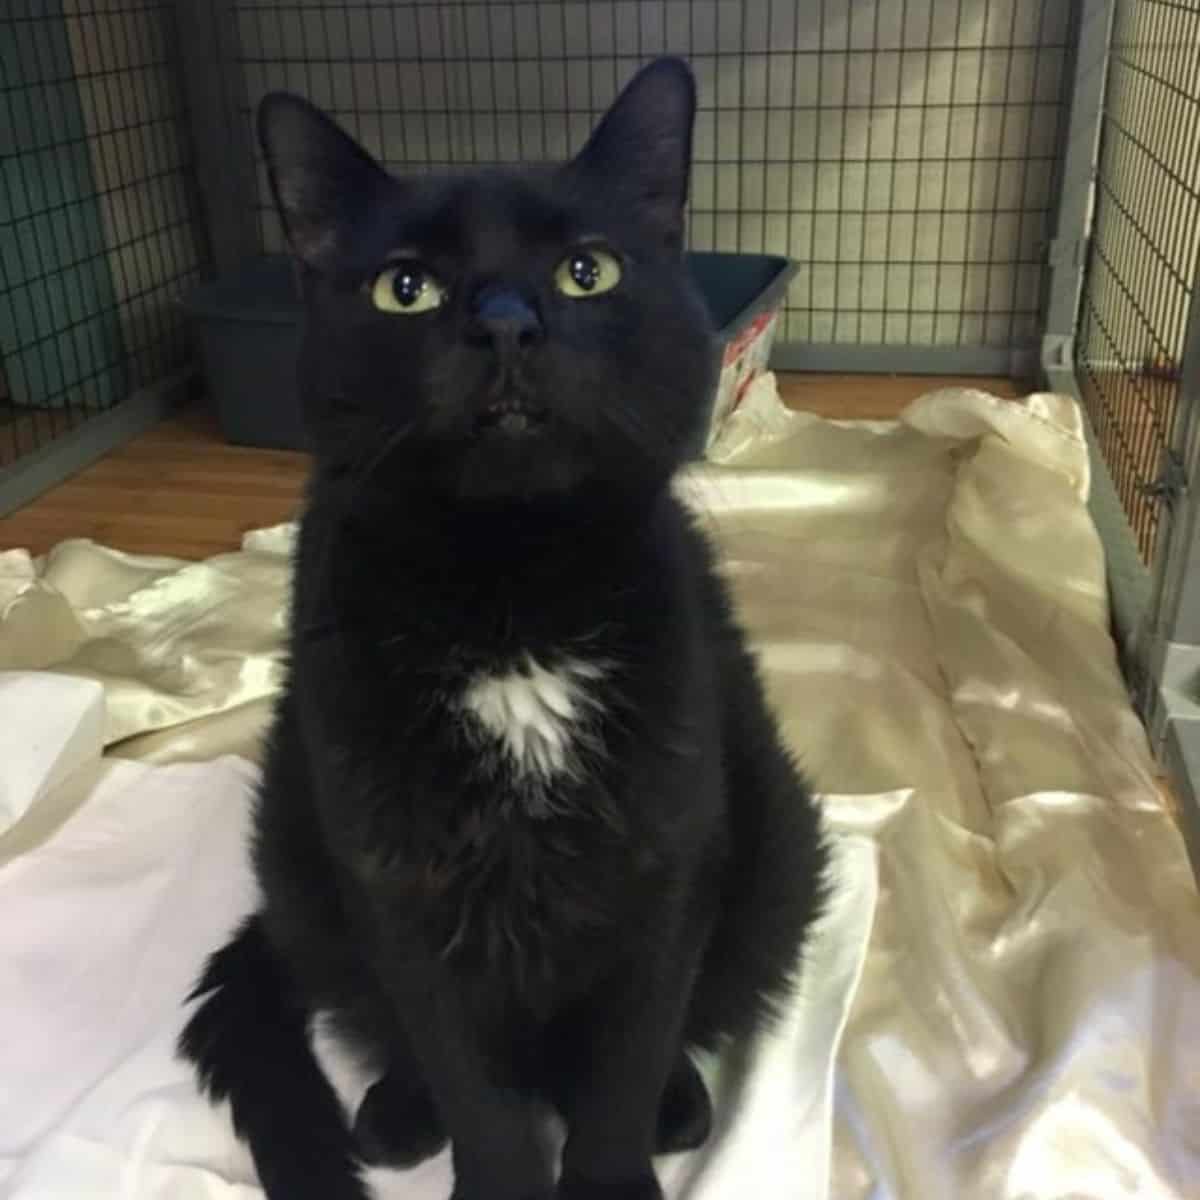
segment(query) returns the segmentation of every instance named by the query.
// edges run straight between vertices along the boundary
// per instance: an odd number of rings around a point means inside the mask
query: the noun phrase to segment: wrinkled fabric
[[[95,730],[104,705],[92,681],[45,674],[11,673],[0,675],[13,740],[38,745],[38,760],[22,763],[22,785],[34,798],[0,844],[0,1195],[9,1200],[112,1200],[246,1200],[260,1195],[247,1149],[233,1137],[227,1105],[212,1107],[200,1096],[189,1066],[174,1056],[174,1046],[191,1007],[183,1004],[203,961],[255,907],[257,893],[248,858],[249,813],[258,768],[238,756],[164,766],[100,756]],[[865,956],[877,888],[874,849],[867,838],[839,837],[835,853],[837,897],[808,952],[809,978],[787,1019],[740,1064],[705,1063],[726,1132],[698,1153],[671,1158],[660,1165],[669,1196],[718,1200],[731,1173],[752,1184],[755,1195],[770,1196],[777,1180],[805,1178],[803,1189],[778,1193],[818,1200],[826,1196],[831,1163],[835,1053]],[[448,1151],[411,1172],[372,1170],[368,1179],[376,1200],[446,1200],[453,1182]],[[321,1043],[323,1064],[352,1112],[373,1080],[336,1047]],[[59,719],[50,727],[36,706],[54,690]]]
[[[822,792],[839,844],[871,851],[844,874],[847,899],[828,946],[843,992],[824,997],[822,1046],[838,1045],[827,1124],[804,1076],[822,1060],[816,1049],[781,1051],[751,1073],[777,1100],[741,1115],[709,1158],[704,1196],[1040,1200],[1200,1196],[1200,908],[1182,840],[1161,799],[1144,734],[1128,702],[1109,634],[1102,549],[1087,513],[1088,463],[1079,410],[1066,398],[1041,394],[1017,404],[966,389],[924,396],[896,422],[838,423],[782,410],[766,376],[730,420],[705,464],[679,483],[715,540],[788,740]],[[251,534],[243,550],[198,565],[134,558],[78,541],[36,563],[17,550],[0,556],[0,666],[92,679],[105,689],[108,756],[183,767],[232,752],[254,758],[281,669],[290,529]],[[21,848],[8,865],[26,862],[61,826],[38,827],[41,802],[0,808]],[[868,940],[860,974],[854,966],[855,928]],[[843,1035],[836,1038],[837,994],[850,1006]],[[784,1111],[794,1140],[762,1113]],[[685,1162],[670,1183],[687,1195]],[[809,1156],[814,1129],[828,1154]]]

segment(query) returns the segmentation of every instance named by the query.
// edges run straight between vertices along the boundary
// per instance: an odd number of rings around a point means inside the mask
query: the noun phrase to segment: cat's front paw
[[[635,1176],[616,1179],[590,1179],[569,1171],[564,1173],[558,1184],[557,1200],[663,1200],[663,1192],[653,1170],[649,1169]]]
[[[400,1168],[410,1168],[440,1152],[447,1143],[447,1136],[435,1111],[432,1099],[425,1087],[405,1087],[390,1072],[368,1089],[355,1117],[353,1132],[360,1157],[368,1164]]]

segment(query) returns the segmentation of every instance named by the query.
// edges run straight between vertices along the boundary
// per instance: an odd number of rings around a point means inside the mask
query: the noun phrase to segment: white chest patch
[[[546,783],[556,776],[573,774],[580,741],[600,710],[594,684],[606,674],[602,666],[576,659],[564,659],[548,670],[527,654],[519,667],[504,674],[481,675],[471,682],[463,694],[462,707],[479,729],[497,741],[502,752],[519,776]]]

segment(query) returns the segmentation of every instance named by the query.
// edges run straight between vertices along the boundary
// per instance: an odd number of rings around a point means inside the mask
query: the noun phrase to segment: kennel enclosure
[[[693,62],[700,88],[689,224],[692,250],[788,256],[796,265],[774,347],[774,366],[790,370],[1012,376],[1077,396],[1086,412],[1093,454],[1092,508],[1108,554],[1114,618],[1131,685],[1188,811],[1195,815],[1200,759],[1200,570],[1194,484],[1200,464],[1200,316],[1194,301],[1200,240],[1200,0],[574,0],[332,2],[324,0],[10,0],[0,18],[0,511],[12,508],[160,417],[199,377],[183,303],[202,281],[226,278],[283,249],[250,125],[263,92],[288,87],[327,109],[393,170],[417,173],[565,157],[623,82],[652,55],[678,52]]]
[[[157,419],[194,372],[187,326],[174,300],[202,278],[210,260],[197,199],[195,162],[179,67],[181,50],[174,6],[61,0],[11,0],[0,15],[0,513],[13,507]]]

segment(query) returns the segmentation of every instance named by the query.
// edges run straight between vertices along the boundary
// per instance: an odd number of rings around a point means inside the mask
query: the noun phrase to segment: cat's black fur
[[[660,1196],[650,1156],[703,1141],[712,1112],[687,1050],[754,1032],[788,996],[798,955],[822,899],[827,856],[817,809],[784,749],[706,544],[668,486],[702,417],[710,384],[710,331],[680,254],[695,93],[687,67],[664,59],[637,76],[576,159],[562,168],[395,181],[304,101],[273,95],[261,106],[260,132],[287,236],[303,267],[308,309],[302,385],[317,456],[296,562],[290,676],[270,738],[253,845],[262,908],[207,966],[182,1044],[212,1098],[227,1098],[271,1200],[360,1200],[359,1160],[413,1163],[451,1140],[460,1200],[639,1200]],[[543,670],[574,687],[569,743],[555,771],[523,772],[463,699],[481,680]],[[383,1073],[349,1128],[306,1040],[313,1014],[323,1012]],[[377,311],[369,291],[382,266],[399,250],[418,257],[446,288],[443,306],[417,316]],[[556,267],[580,243],[605,245],[624,269],[612,292],[571,299],[555,288]],[[560,1183],[537,1132],[541,1104],[558,1110],[568,1128]]]

